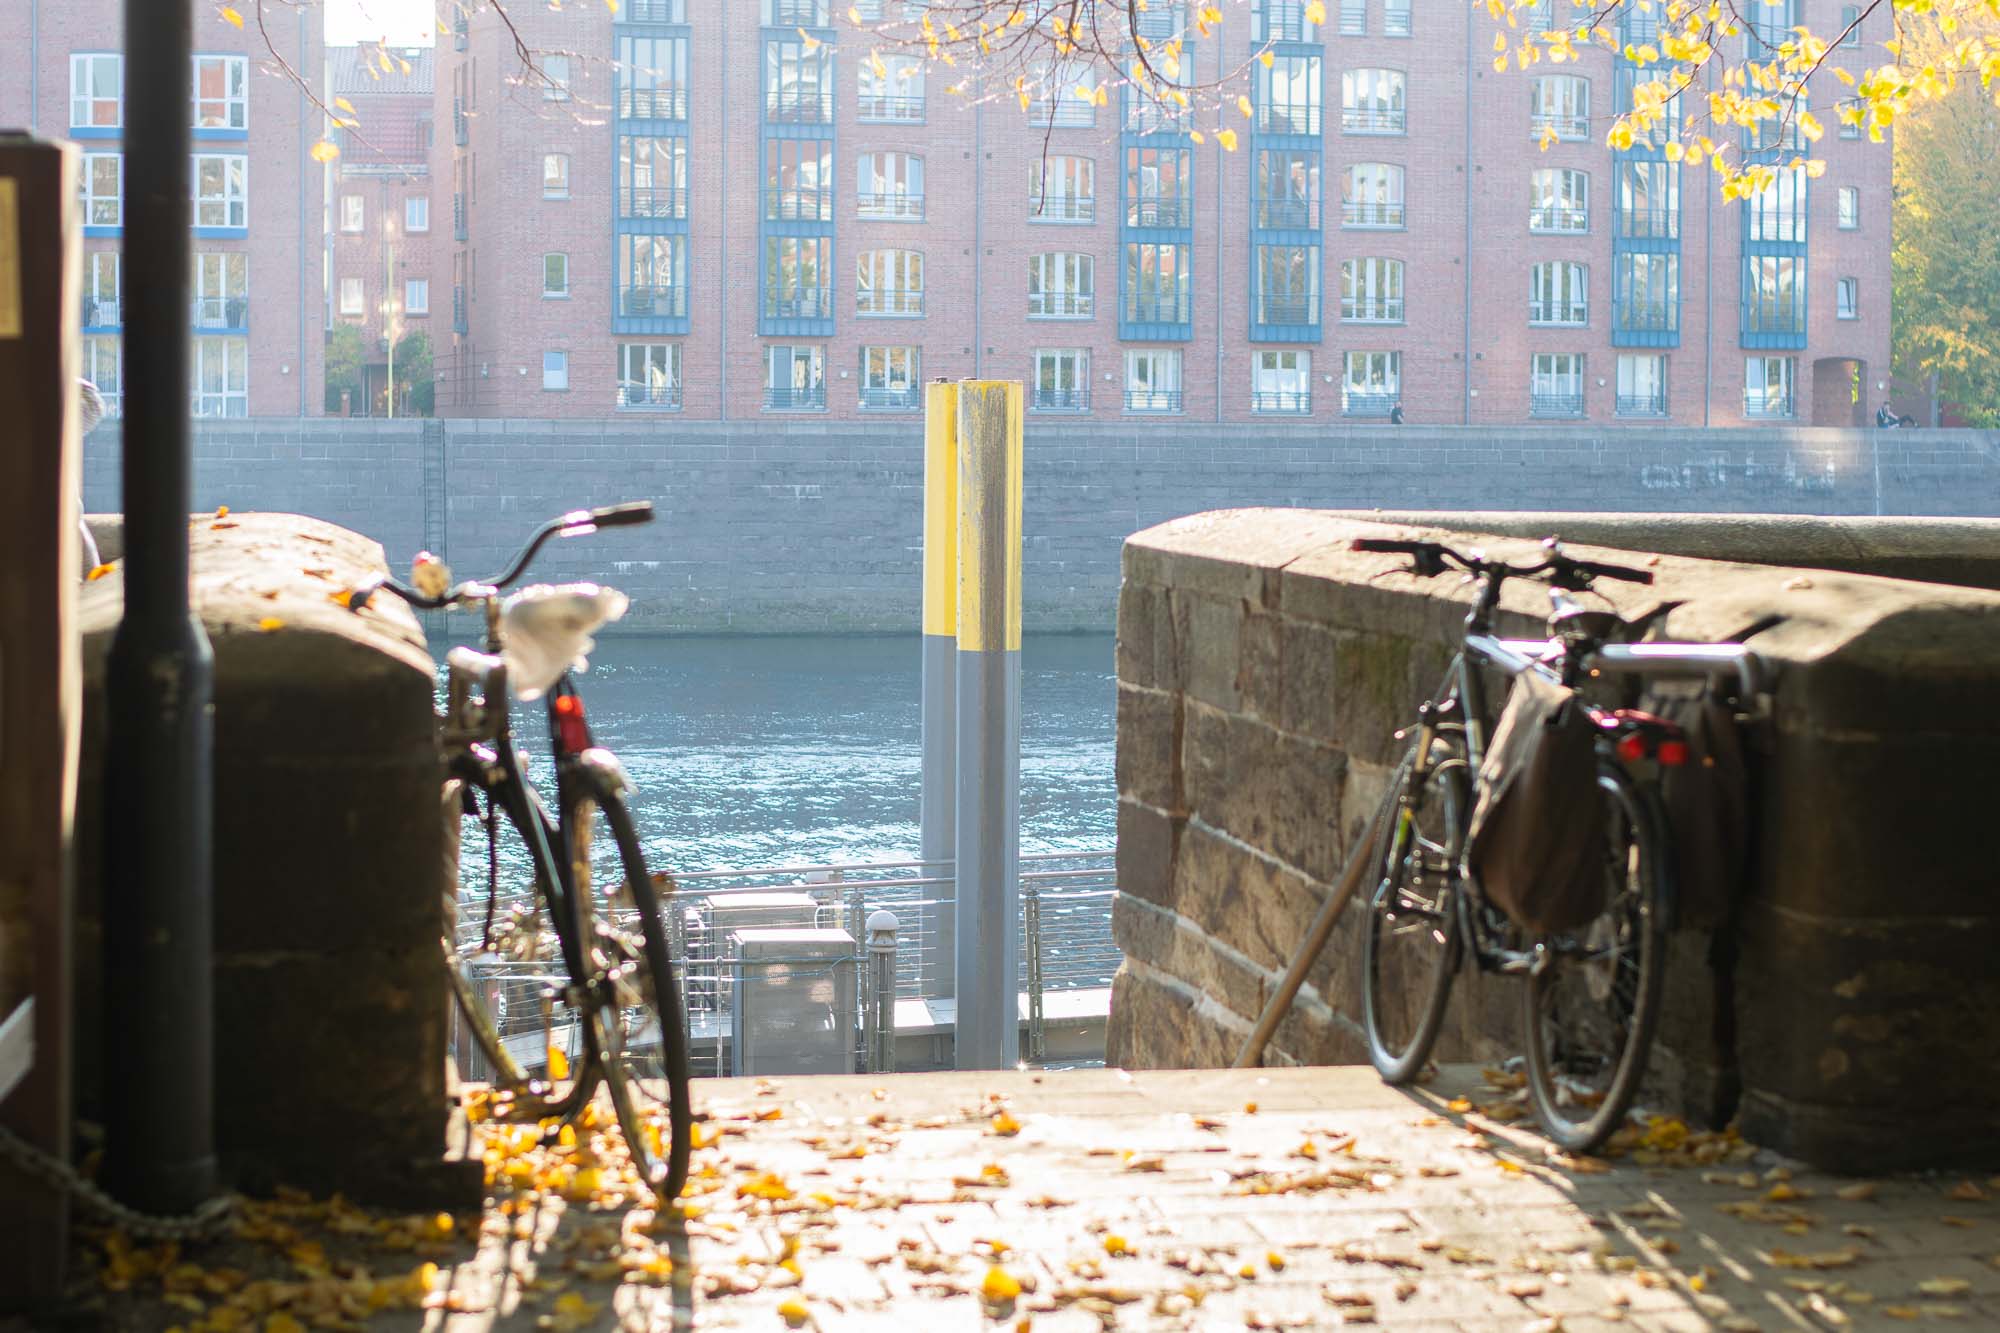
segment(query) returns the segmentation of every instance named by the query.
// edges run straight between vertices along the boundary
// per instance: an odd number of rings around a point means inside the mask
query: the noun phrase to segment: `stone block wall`
[[[1647,1099],[1706,1120],[1738,1119],[1751,1139],[1836,1166],[2000,1157],[2000,971],[2000,876],[1978,831],[1990,822],[1991,784],[1975,777],[2000,760],[2000,720],[1988,704],[2000,681],[2000,594],[1871,577],[1577,547],[1578,552],[1652,567],[1657,585],[1606,589],[1628,614],[1663,599],[1683,602],[1666,623],[1671,637],[1721,642],[1772,614],[1781,619],[1749,641],[1776,670],[1774,708],[1753,773],[1753,871],[1742,895],[1712,915],[1686,918],[1672,940],[1667,1007]],[[1248,510],[1195,515],[1137,534],[1126,544],[1118,630],[1118,884],[1113,931],[1127,958],[1114,984],[1107,1059],[1133,1068],[1230,1064],[1384,791],[1400,727],[1439,679],[1458,641],[1472,591],[1457,581],[1385,573],[1396,561],[1347,551],[1353,535],[1422,532],[1304,511]],[[1361,913],[1348,911],[1266,1053],[1267,1062],[1363,1062],[1358,969]],[[1437,1058],[1493,1061],[1519,1051],[1519,990],[1508,978],[1461,974]],[[1543,589],[1519,583],[1503,601],[1502,632],[1537,633],[1548,606]],[[1455,535],[1504,553],[1507,538]]]

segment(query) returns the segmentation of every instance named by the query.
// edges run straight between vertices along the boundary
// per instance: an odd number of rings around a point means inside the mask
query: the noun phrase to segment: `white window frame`
[[[1531,172],[1529,230],[1531,234],[1587,234],[1590,229],[1590,175],[1580,168],[1538,168]]]
[[[1588,267],[1578,261],[1556,260],[1533,264],[1531,271],[1529,326],[1565,327],[1586,327],[1589,321]]]
[[[365,317],[366,308],[365,283],[364,278],[344,276],[340,279],[338,307],[338,313],[344,317]]]
[[[406,197],[404,209],[405,218],[404,225],[405,232],[409,234],[419,234],[428,233],[430,229],[429,208],[429,195],[415,194]]]
[[[617,344],[618,408],[628,410],[677,410],[681,405],[682,377],[682,344],[678,342],[626,341]]]
[[[1586,387],[1586,359],[1584,353],[1541,352],[1532,354],[1530,391],[1532,415],[1574,416],[1583,414]],[[1574,400],[1574,412],[1566,408],[1535,409],[1534,404],[1536,398]]]
[[[1384,0],[1383,37],[1406,38],[1412,36],[1413,24],[1413,0]]]
[[[193,219],[195,227],[247,229],[249,200],[248,180],[250,163],[248,155],[240,152],[220,153],[197,152],[192,155],[191,172],[191,188],[193,192]],[[222,164],[222,193],[206,197],[201,193],[203,165],[212,159]],[[218,208],[223,221],[204,221],[204,208]]]
[[[1130,412],[1177,413],[1183,410],[1183,361],[1181,348],[1127,348],[1125,374],[1125,411]]]
[[[193,257],[191,280],[191,296],[194,303],[194,325],[197,329],[212,328],[225,329],[239,327],[228,323],[228,307],[231,300],[243,302],[247,322],[248,284],[248,252],[235,251],[199,251]]]
[[[1252,412],[1292,415],[1310,414],[1312,410],[1312,376],[1311,351],[1301,348],[1259,349],[1254,353],[1252,368]]]
[[[1859,318],[1858,301],[1858,277],[1838,277],[1836,285],[1836,318],[1842,320],[1855,320]]]
[[[882,72],[878,74],[872,60],[859,61],[857,118],[860,123],[922,123],[927,109],[924,61],[912,55],[892,54],[881,57]]]
[[[1405,322],[1406,268],[1403,260],[1383,257],[1365,256],[1342,261],[1341,318],[1343,322],[1378,324],[1400,324]]]
[[[567,392],[570,388],[569,365],[569,352],[565,349],[545,349],[542,355],[542,391],[547,392]]]
[[[1400,351],[1379,351],[1348,351],[1343,355],[1342,394],[1342,410],[1345,415],[1366,416],[1387,416],[1400,402]]]
[[[1094,222],[1095,218],[1095,163],[1093,158],[1075,155],[1052,155],[1044,159],[1038,158],[1030,163],[1029,221],[1035,223],[1073,224]]]
[[[1620,353],[1617,359],[1615,413],[1627,416],[1659,416],[1666,414],[1668,363],[1666,353]],[[1643,398],[1646,406],[1636,407],[1626,406]],[[1643,375],[1639,373],[1642,367],[1649,369],[1651,373]]]
[[[1342,227],[1361,229],[1398,230],[1406,228],[1407,210],[1405,192],[1407,173],[1402,164],[1382,162],[1351,163],[1342,179]],[[1364,194],[1381,197],[1359,198],[1354,196]]]
[[[83,321],[83,325],[101,327],[122,326],[122,252],[116,248],[85,251],[83,278],[85,300],[89,303],[89,310]]]
[[[404,315],[409,316],[428,316],[430,311],[428,278],[413,278],[405,280],[405,296]]]
[[[73,52],[70,57],[70,128],[75,129],[123,129],[124,95],[121,52]],[[109,99],[96,94],[101,62],[108,63],[113,94]],[[94,119],[98,103],[110,102],[113,108],[111,120],[103,123]],[[80,74],[87,86],[79,89]],[[83,117],[79,119],[79,108],[83,110]]]
[[[122,338],[115,334],[88,334],[80,339],[82,377],[95,385],[105,405],[105,417],[116,417],[122,415]]]
[[[572,72],[570,58],[565,54],[548,54],[541,58],[540,69],[543,76],[542,101],[570,101]]]
[[[859,406],[868,410],[915,410],[921,406],[921,350],[916,345],[864,345],[859,350],[858,378]],[[880,401],[869,403],[870,393],[880,395]]]
[[[217,53],[194,54],[191,65],[190,102],[190,125],[197,130],[246,132],[248,107],[248,60],[246,56]],[[218,62],[224,69],[224,95],[219,98],[202,98],[201,93],[201,76],[203,65]],[[204,105],[219,106],[221,123],[209,125],[201,123]]]
[[[1797,415],[1797,358],[1793,356],[1757,356],[1746,358],[1744,415],[1756,419],[1790,419]],[[1773,400],[1770,387],[1773,368],[1778,371],[1777,377],[1781,395],[1781,410],[1774,411],[1768,406]],[[1752,384],[1761,386],[1756,399],[1752,397]]]
[[[1028,317],[1032,319],[1089,319],[1095,316],[1094,283],[1094,256],[1088,253],[1052,251],[1029,255]]]
[[[190,358],[192,381],[190,386],[192,414],[197,417],[247,417],[248,375],[248,339],[241,335],[223,336],[198,336],[193,339]],[[204,388],[210,370],[219,371],[219,388]]]
[[[1088,348],[1037,348],[1033,354],[1032,373],[1028,388],[1028,406],[1031,411],[1078,412],[1089,411],[1090,369],[1090,353]]]
[[[1403,135],[1407,133],[1408,99],[1408,79],[1405,71],[1382,67],[1361,67],[1344,70],[1342,74],[1342,125],[1344,133],[1359,135]]]
[[[884,221],[922,221],[925,213],[924,180],[924,158],[919,154],[897,150],[878,150],[857,155],[857,216],[863,220]]]
[[[826,408],[826,345],[822,343],[766,344],[765,355],[765,394],[767,409],[783,411],[820,411]],[[818,401],[794,401],[771,408],[772,395],[781,389],[786,395],[818,393]],[[782,358],[792,376],[793,381],[780,387],[776,382],[776,367]],[[806,368],[805,383],[800,385],[797,369],[802,363]]]
[[[82,168],[79,179],[80,197],[84,226],[122,227],[123,155],[117,152],[87,152],[82,155]],[[116,194],[109,197],[92,192],[97,183],[97,164],[108,160],[115,164]],[[99,212],[108,205],[108,213]]]
[[[924,313],[924,256],[921,250],[891,247],[882,247],[861,252],[856,261],[856,312],[858,317],[873,318],[917,317]]]
[[[357,234],[365,231],[365,198],[359,194],[345,194],[340,197],[341,213],[340,230],[346,234]]]
[[[1859,230],[1860,222],[1859,188],[1854,186],[1840,186],[1837,191],[1837,230]]]
[[[1540,138],[1545,128],[1554,129],[1556,139],[1563,141],[1580,141],[1589,138],[1590,122],[1591,86],[1588,77],[1574,74],[1545,74],[1536,78],[1530,85],[1530,130],[1533,137]]]
[[[571,292],[569,255],[565,252],[545,252],[542,256],[542,275],[541,294],[544,299],[567,299]],[[551,261],[560,261],[560,282],[554,286],[550,283]]]
[[[566,153],[544,153],[543,158],[542,181],[542,198],[547,199],[568,199],[570,195],[570,155]],[[551,166],[560,163],[559,183],[551,179]]]

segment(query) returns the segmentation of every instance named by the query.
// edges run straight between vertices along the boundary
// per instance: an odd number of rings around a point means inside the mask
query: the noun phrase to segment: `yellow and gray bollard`
[[[941,875],[954,858],[956,720],[954,708],[957,640],[957,571],[958,385],[941,379],[927,386],[924,494],[922,699],[921,704],[922,741],[920,851],[926,877]],[[924,998],[950,998],[955,992],[951,895],[938,894],[936,905],[922,909],[929,919],[912,922],[920,939],[927,935],[932,942],[929,967],[921,985]]]
[[[1021,952],[1018,865],[1023,433],[1024,392],[1019,382],[965,380],[957,386],[956,751],[955,856],[956,1068],[994,1069],[1014,1066],[1019,1048],[1017,981]]]

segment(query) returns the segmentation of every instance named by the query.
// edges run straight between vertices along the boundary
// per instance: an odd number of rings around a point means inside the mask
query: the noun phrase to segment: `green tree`
[[[398,340],[395,351],[395,377],[400,392],[407,395],[397,401],[398,416],[404,414],[426,417],[434,415],[435,387],[432,346],[429,335],[422,331],[411,331]]]
[[[325,389],[325,411],[332,416],[340,413],[343,390],[351,395],[352,406],[357,411],[365,409],[362,385],[364,346],[360,328],[349,324],[341,324],[330,332],[326,346]]]
[[[1923,376],[1938,374],[1940,392],[1973,426],[2000,426],[2000,113],[1972,88],[1928,103],[1922,114],[1899,121],[1894,160],[1893,345],[1896,366]]]

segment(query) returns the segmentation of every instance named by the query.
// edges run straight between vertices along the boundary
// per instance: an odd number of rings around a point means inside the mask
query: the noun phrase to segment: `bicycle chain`
[[[191,1213],[180,1216],[162,1216],[143,1213],[119,1202],[70,1164],[31,1145],[5,1128],[0,1126],[0,1159],[11,1163],[23,1173],[68,1196],[88,1212],[107,1219],[138,1239],[162,1241],[184,1241],[203,1237],[219,1229],[233,1215],[235,1204],[234,1196],[224,1195],[208,1200]]]

